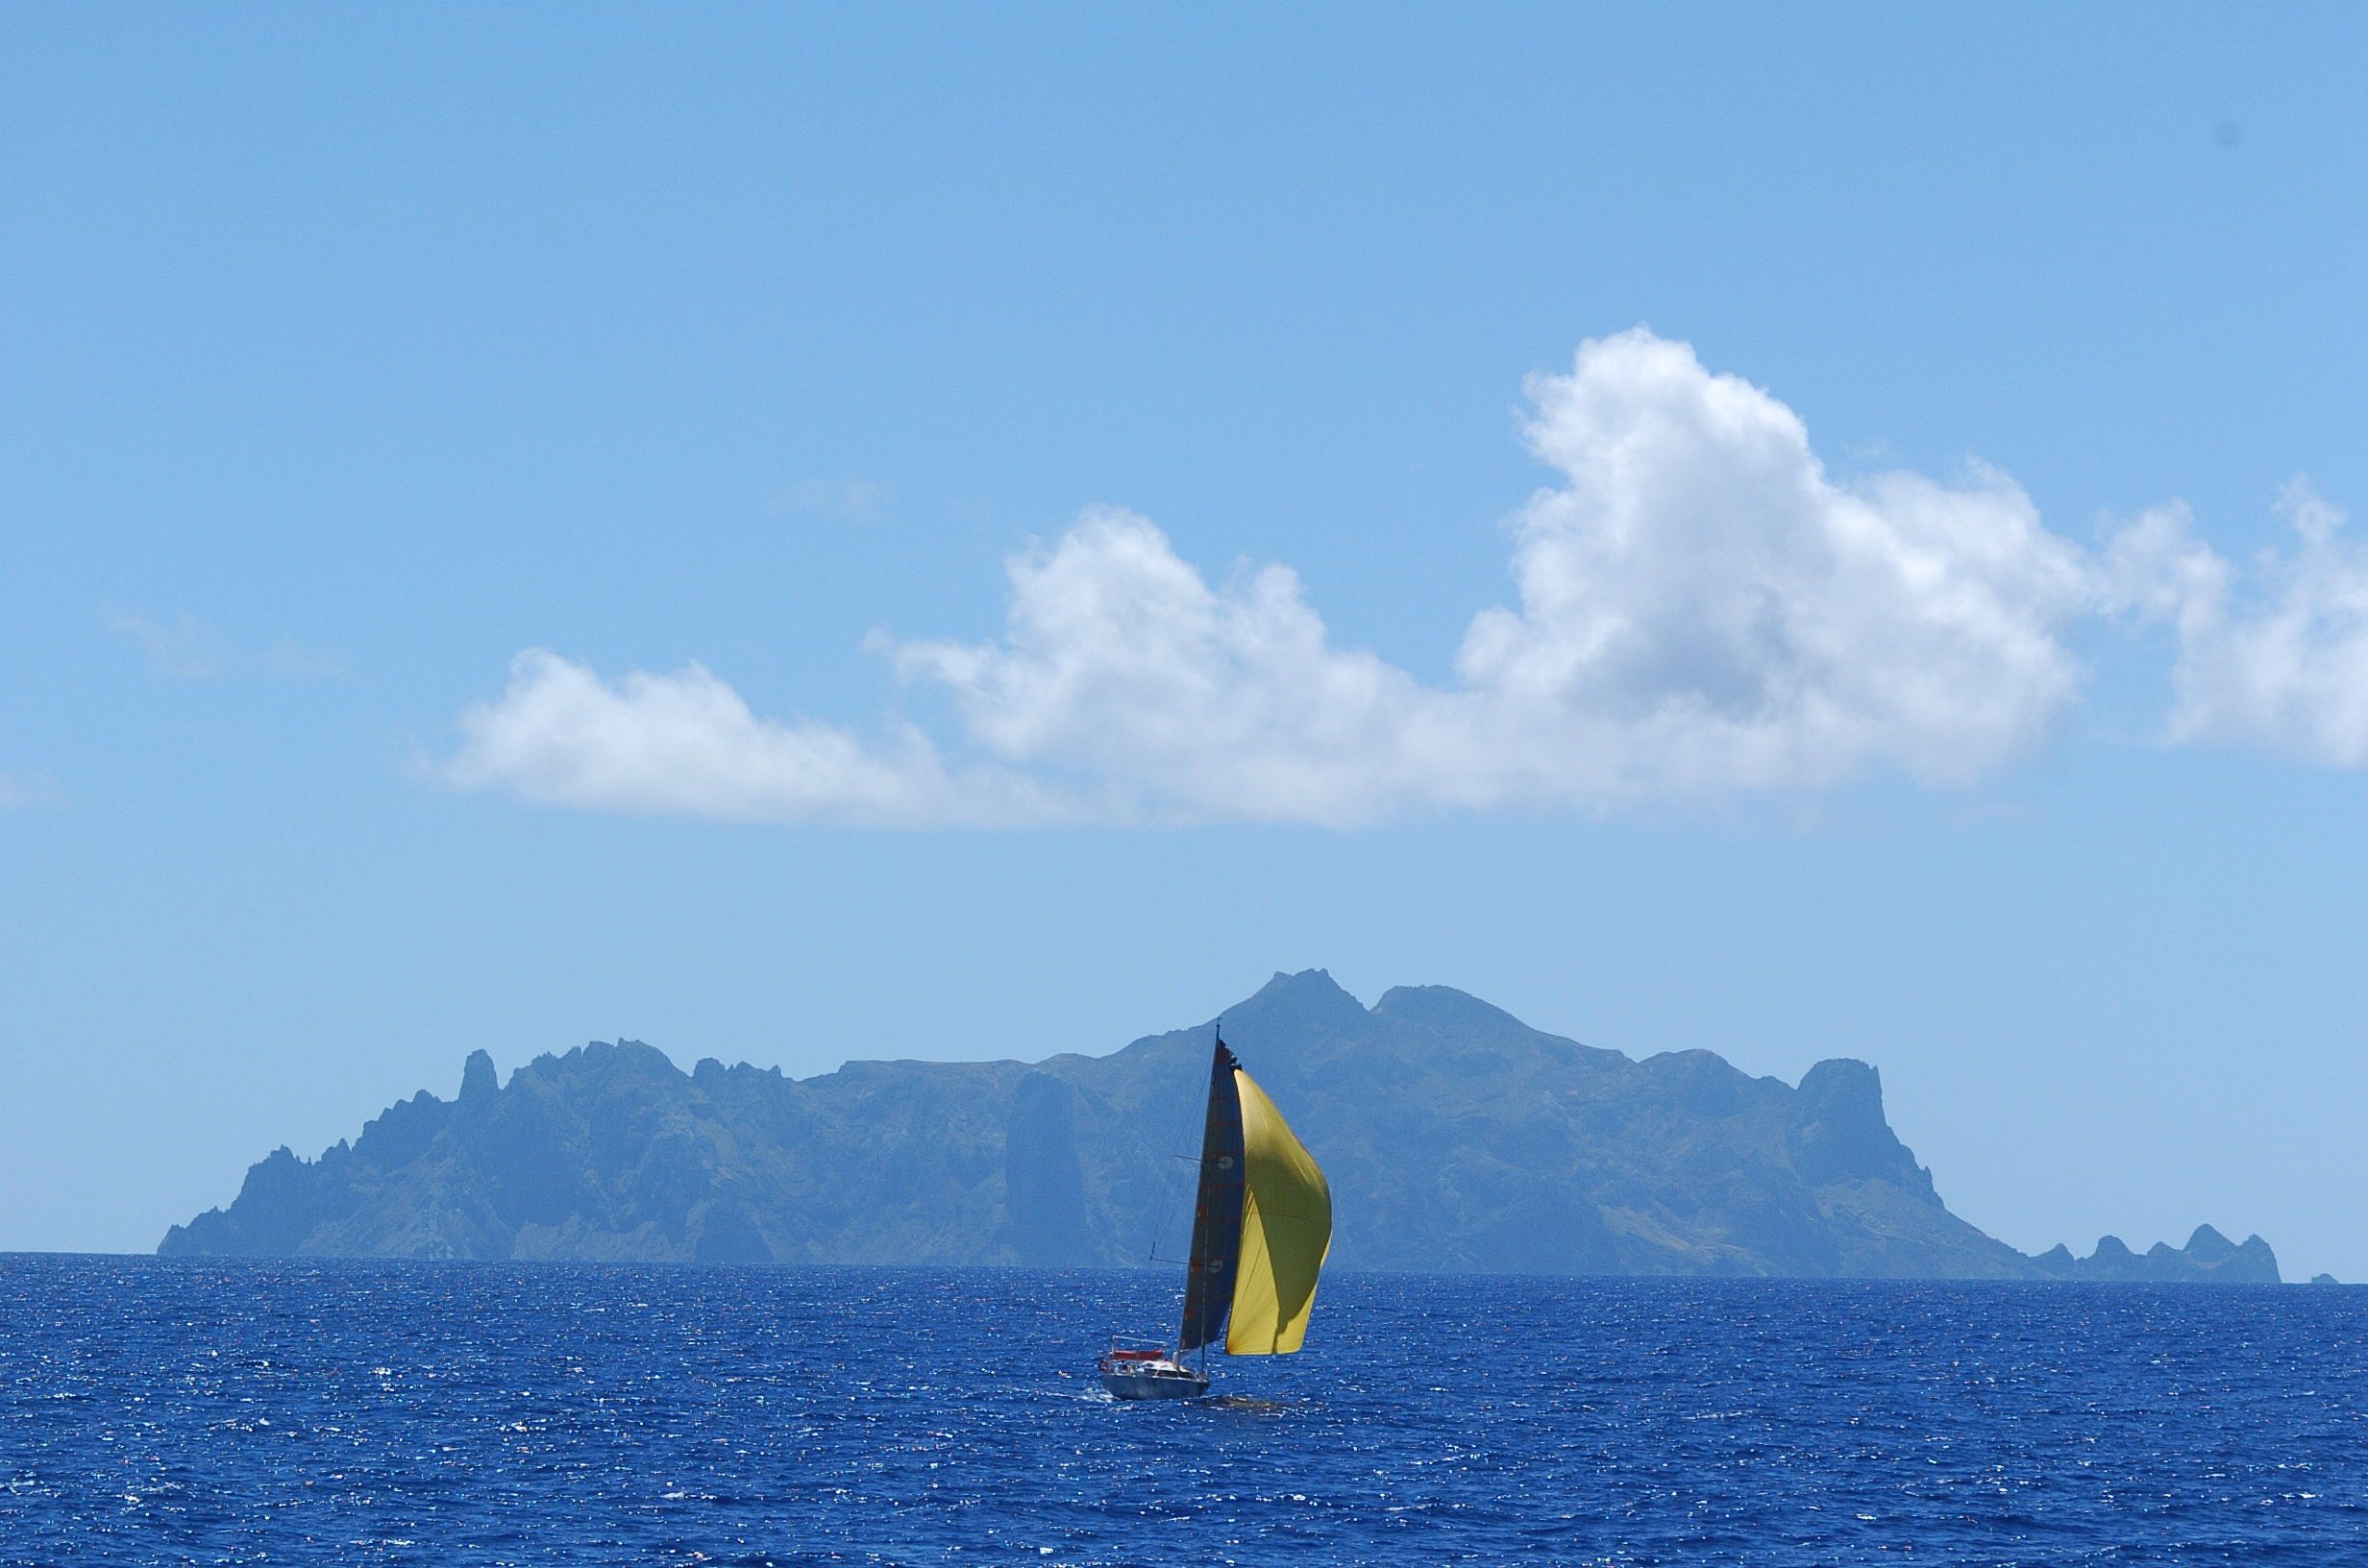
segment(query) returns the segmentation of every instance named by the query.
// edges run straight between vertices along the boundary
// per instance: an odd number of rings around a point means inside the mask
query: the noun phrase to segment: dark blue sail
[[[1233,1298],[1234,1271],[1239,1259],[1245,1190],[1244,1138],[1240,1095],[1235,1077],[1236,1060],[1220,1038],[1214,1051],[1182,1326],[1177,1353],[1222,1341]]]

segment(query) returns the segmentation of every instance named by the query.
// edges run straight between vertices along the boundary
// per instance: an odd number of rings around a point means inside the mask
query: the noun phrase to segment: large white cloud
[[[2171,625],[2178,647],[2168,736],[2183,742],[2253,745],[2299,759],[2347,769],[2368,767],[2368,550],[2343,536],[2344,515],[2299,479],[2282,494],[2278,509],[2297,537],[2292,551],[2264,551],[2245,572],[2196,537],[2187,508],[2170,505],[2141,515],[2112,537],[2101,579],[2110,602]]]
[[[1823,786],[1886,764],[1941,783],[1975,779],[2034,744],[2075,691],[2079,672],[2055,633],[2084,596],[2079,553],[2042,528],[2022,491],[1986,470],[1954,486],[1901,473],[1848,486],[1830,479],[1790,409],[1737,378],[1708,374],[1689,348],[1638,331],[1584,346],[1570,374],[1534,378],[1528,444],[1565,481],[1535,496],[1516,519],[1517,607],[1484,611],[1463,640],[1454,687],[1429,688],[1367,650],[1335,647],[1288,569],[1270,567],[1215,590],[1142,518],[1096,512],[1054,545],[1014,562],[1009,630],[990,645],[918,643],[898,650],[901,669],[950,687],[970,734],[1010,764],[1073,768],[1151,809],[1176,815],[1348,822],[1413,808],[1617,804],[1641,797]]]
[[[1474,616],[1446,685],[1424,683],[1366,649],[1337,646],[1288,567],[1245,568],[1213,584],[1143,517],[1097,508],[1060,537],[1012,559],[1006,629],[987,642],[877,640],[905,679],[950,698],[956,725],[938,741],[899,721],[870,742],[835,726],[758,719],[731,688],[701,667],[610,681],[547,651],[521,655],[505,695],[463,715],[464,745],[441,771],[453,782],[579,806],[768,820],[918,823],[1110,820],[1361,822],[1405,813],[1510,807],[1606,810],[1640,801],[1818,789],[1885,771],[1949,787],[1984,778],[2042,742],[2076,697],[2083,673],[2060,638],[2069,621],[2104,606],[2146,609],[2182,625],[2181,734],[2275,736],[2310,754],[2359,761],[2358,693],[2368,692],[2361,566],[2321,509],[2301,517],[2306,544],[2258,612],[2230,608],[2225,565],[2194,543],[2178,512],[2149,513],[2094,560],[2042,527],[2028,497],[2001,473],[1976,466],[1952,482],[1902,471],[1845,480],[1828,474],[1797,415],[1762,389],[1703,368],[1690,348],[1639,330],[1583,345],[1569,373],[1533,378],[1526,442],[1558,476],[1513,518],[1515,602]]]

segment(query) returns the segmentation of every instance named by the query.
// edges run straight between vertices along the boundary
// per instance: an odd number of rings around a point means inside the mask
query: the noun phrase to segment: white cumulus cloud
[[[2299,478],[2286,488],[2277,508],[2296,537],[2293,549],[2264,551],[2243,571],[2196,536],[2187,508],[2173,505],[2143,513],[2111,537],[2102,576],[2109,603],[2170,625],[2178,646],[2168,736],[2181,742],[2251,745],[2303,760],[2350,770],[2368,766],[2368,549],[2343,535],[2344,515]]]
[[[907,725],[893,726],[883,742],[871,746],[835,725],[761,720],[731,687],[696,663],[669,674],[635,672],[611,684],[587,667],[541,649],[517,655],[505,694],[461,715],[462,747],[433,771],[460,788],[504,788],[538,803],[627,812],[684,814],[743,821],[836,821],[876,825],[1008,821],[1046,815],[1033,787],[1022,781],[949,772],[928,738]]]
[[[970,739],[1009,765],[1053,769],[1082,780],[1109,813],[1265,821],[1350,821],[1375,816],[1429,792],[1450,701],[1368,651],[1335,648],[1290,569],[1271,565],[1214,589],[1151,523],[1124,511],[1094,510],[1052,546],[1029,551],[1011,561],[1009,623],[1004,638],[982,646],[935,641],[891,645],[900,673],[947,687]]]
[[[1456,666],[1468,689],[1489,698],[1517,782],[1542,798],[1822,786],[1887,764],[1932,782],[1964,783],[1996,769],[2038,742],[2078,687],[2079,669],[2057,636],[2084,597],[2080,552],[2042,527],[2028,497],[2001,474],[1978,468],[1953,485],[1905,472],[1843,483],[1829,476],[1790,408],[1737,377],[1707,373],[1689,347],[1636,331],[1583,346],[1571,374],[1532,378],[1528,444],[1565,481],[1537,495],[1517,518],[1517,608],[1483,612],[1468,631]]]

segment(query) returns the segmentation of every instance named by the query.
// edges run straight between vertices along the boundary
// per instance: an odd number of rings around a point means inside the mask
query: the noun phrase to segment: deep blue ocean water
[[[2349,1288],[1591,1281],[1339,1274],[1327,1279],[1306,1354],[1221,1365],[1210,1403],[1118,1405],[1101,1394],[1091,1360],[1110,1332],[1158,1333],[1177,1308],[1172,1272],[259,1262],[0,1256],[0,1563],[2368,1563],[2368,1292]]]

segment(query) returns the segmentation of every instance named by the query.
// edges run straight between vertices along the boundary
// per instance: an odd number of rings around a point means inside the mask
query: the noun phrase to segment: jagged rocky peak
[[[2225,1272],[2235,1273],[2240,1272],[2249,1279],[2276,1282],[2282,1279],[2274,1252],[2269,1243],[2257,1234],[2249,1234],[2246,1241],[2236,1247],[2234,1253],[2223,1266]]]
[[[458,1103],[470,1105],[489,1100],[499,1092],[498,1071],[489,1053],[481,1048],[471,1052],[465,1063]]]
[[[1279,1046],[1300,1055],[1306,1047],[1370,1034],[1371,1017],[1365,1007],[1320,968],[1290,973],[1277,972],[1259,992],[1225,1011],[1221,1020],[1229,1042],[1264,1056]]]
[[[2209,1224],[2198,1225],[2192,1234],[2184,1249],[2187,1256],[2195,1262],[2207,1263],[2219,1263],[2234,1256],[2239,1248]]]
[[[1512,1015],[1464,992],[1443,985],[1394,987],[1385,992],[1371,1010],[1376,1016],[1414,1026],[1444,1030],[1482,1031],[1492,1034],[1531,1032]]]
[[[534,1059],[528,1070],[545,1078],[574,1074],[604,1075],[618,1072],[657,1081],[684,1076],[666,1053],[640,1041],[620,1038],[612,1041],[594,1040],[562,1054],[545,1054]]]
[[[1277,970],[1266,985],[1231,1012],[1243,1016],[1344,1016],[1352,1014],[1361,1018],[1368,1010],[1333,979],[1326,969],[1312,968],[1292,973]]]
[[[1928,1195],[1933,1192],[1931,1174],[1920,1166],[1887,1123],[1878,1069],[1855,1059],[1830,1059],[1816,1064],[1802,1077],[1793,1100],[1793,1153],[1805,1175],[1814,1182],[1889,1180]]]
[[[1880,1073],[1872,1065],[1854,1059],[1838,1058],[1818,1061],[1804,1074],[1796,1090],[1804,1104],[1814,1107],[1824,1118],[1859,1125],[1884,1125],[1885,1118]]]
[[[654,1075],[677,1076],[680,1071],[665,1052],[641,1041],[620,1037],[613,1041],[591,1041],[582,1050],[586,1064],[621,1066]]]
[[[1659,1053],[1640,1064],[1647,1078],[1669,1094],[1680,1108],[1694,1115],[1723,1117],[1737,1115],[1750,1109],[1757,1094],[1768,1088],[1770,1081],[1754,1080],[1714,1052],[1705,1049],[1695,1048]]]

